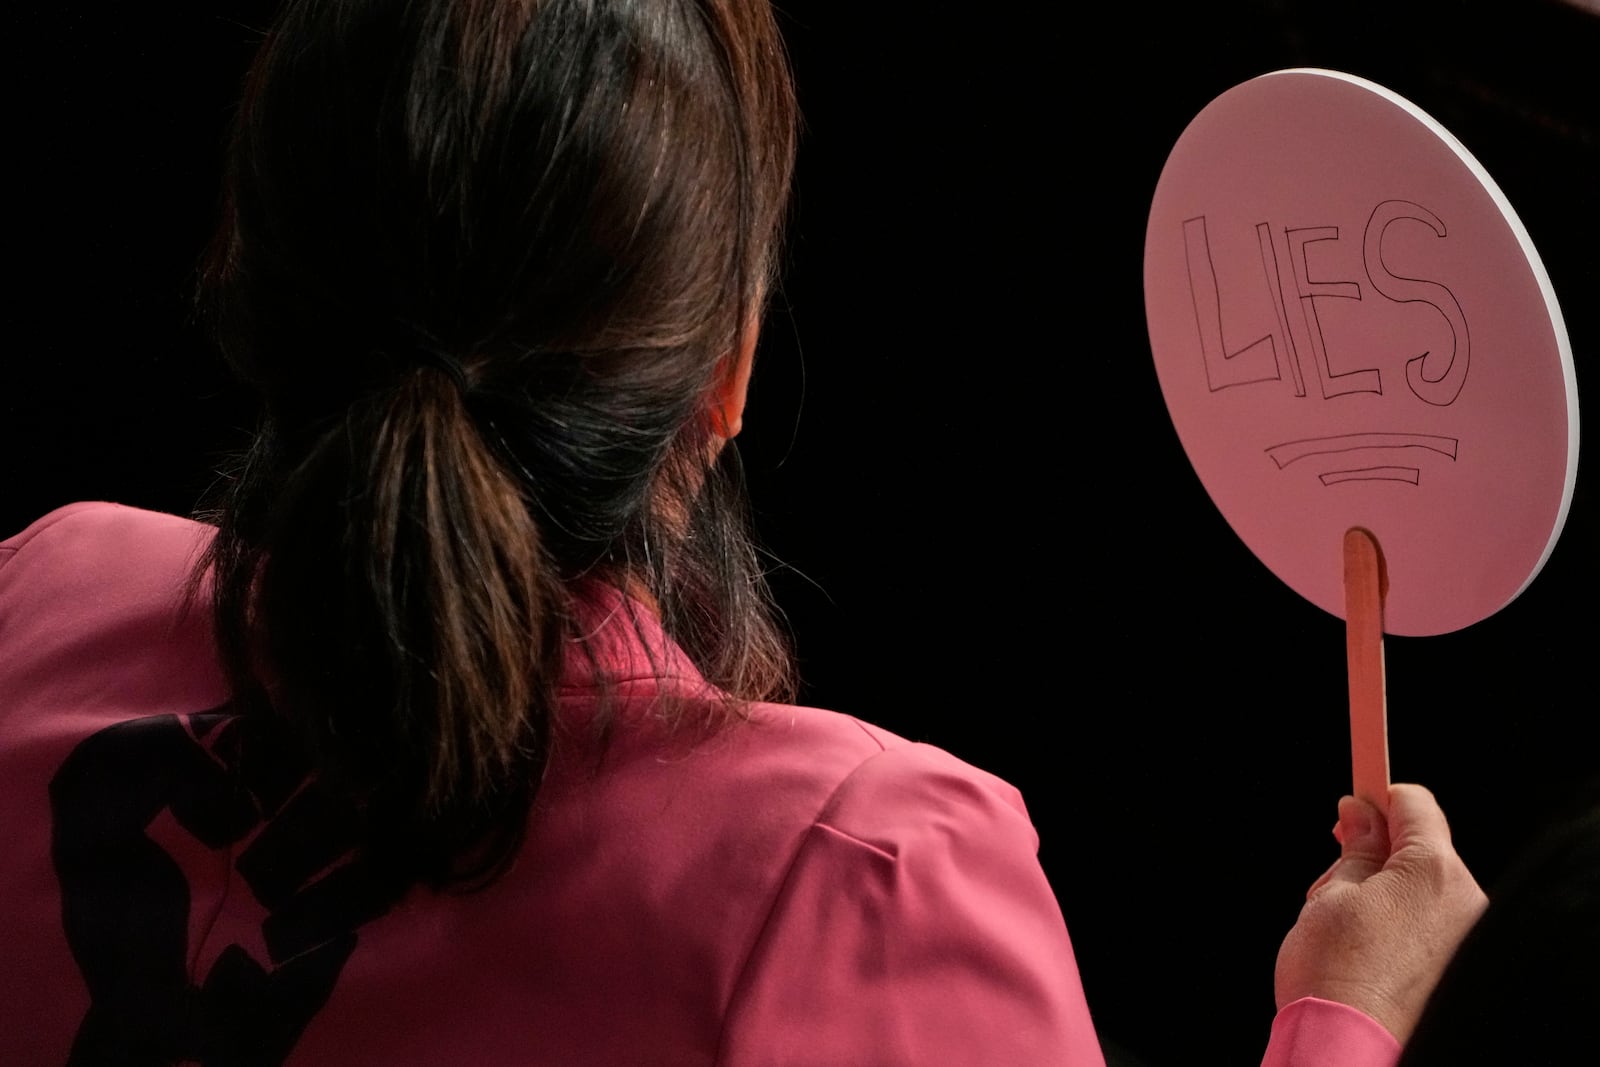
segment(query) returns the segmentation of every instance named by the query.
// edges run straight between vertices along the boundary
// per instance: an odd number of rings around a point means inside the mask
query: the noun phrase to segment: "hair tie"
[[[470,392],[471,386],[465,366],[458,358],[451,354],[429,346],[421,346],[419,350],[423,365],[443,371],[452,381],[460,393],[464,396]]]
[[[373,346],[372,352],[380,358],[381,374],[393,382],[410,370],[429,368],[437,369],[449,377],[463,398],[471,391],[471,382],[465,364],[458,358],[427,329],[415,323],[399,319],[392,322]]]

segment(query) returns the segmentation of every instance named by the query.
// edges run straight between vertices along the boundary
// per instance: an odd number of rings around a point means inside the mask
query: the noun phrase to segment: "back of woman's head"
[[[783,693],[789,673],[744,524],[735,461],[707,402],[758,314],[773,271],[794,148],[795,104],[780,39],[766,0],[288,0],[249,73],[229,155],[222,224],[207,259],[202,295],[227,357],[263,400],[263,428],[213,512],[220,532],[212,552],[219,640],[238,686],[296,726],[324,772],[364,804],[370,838],[436,875],[489,837],[491,859],[503,859],[549,752],[553,694],[584,590],[600,582],[654,601],[665,626],[713,682],[740,699]]]

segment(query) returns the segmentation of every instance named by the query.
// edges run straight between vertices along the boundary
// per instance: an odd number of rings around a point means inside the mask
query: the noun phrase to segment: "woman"
[[[0,747],[9,791],[0,942],[8,946],[0,1063],[279,1064],[1093,1064],[1102,1062],[1059,908],[1035,858],[1036,836],[1014,788],[949,756],[840,715],[787,705],[792,673],[745,527],[735,450],[763,305],[773,277],[795,143],[795,103],[777,29],[765,0],[473,0],[290,0],[251,68],[231,147],[221,225],[205,262],[203,299],[224,352],[262,400],[262,427],[203,523],[92,502],[58,510],[0,546]],[[1370,1017],[1320,1001],[1314,979],[1279,1020],[1290,1039],[1309,1018],[1355,1042],[1380,1032]]]

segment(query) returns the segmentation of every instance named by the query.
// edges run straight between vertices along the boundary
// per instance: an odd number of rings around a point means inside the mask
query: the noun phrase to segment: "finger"
[[[1445,815],[1431,792],[1421,785],[1406,783],[1391,784],[1389,795],[1389,832],[1395,852],[1409,846],[1425,846],[1438,852],[1451,848],[1451,836]]]
[[[1342,859],[1334,861],[1312,884],[1307,890],[1306,899],[1310,900],[1329,883],[1342,860]]]
[[[1341,856],[1325,877],[1331,882],[1361,882],[1381,870],[1389,856],[1389,835],[1383,814],[1370,802],[1351,796],[1344,796],[1339,803],[1339,821],[1335,831],[1341,845]]]

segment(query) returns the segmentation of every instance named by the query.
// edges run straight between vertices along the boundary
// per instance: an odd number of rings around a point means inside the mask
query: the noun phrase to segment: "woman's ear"
[[[753,318],[743,332],[737,348],[726,355],[719,364],[716,382],[708,399],[713,428],[717,435],[726,440],[736,437],[742,429],[742,418],[746,403],[759,331],[759,322]]]

